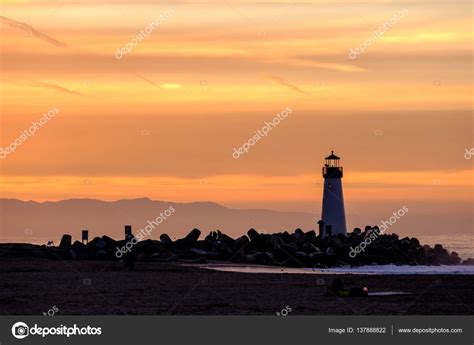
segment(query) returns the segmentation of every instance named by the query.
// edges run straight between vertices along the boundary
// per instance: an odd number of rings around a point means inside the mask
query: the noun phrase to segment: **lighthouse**
[[[331,234],[335,235],[340,233],[346,235],[346,225],[344,203],[342,185],[343,169],[340,165],[340,158],[331,151],[331,155],[325,158],[325,163],[322,172],[324,180],[324,186],[322,208],[322,221],[320,221],[321,235],[325,236]]]

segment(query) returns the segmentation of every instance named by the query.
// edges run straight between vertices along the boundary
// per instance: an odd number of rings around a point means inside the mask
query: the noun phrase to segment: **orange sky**
[[[1,1],[0,120],[0,147],[5,148],[44,113],[56,105],[60,113],[7,157],[0,160],[0,197],[40,200],[57,200],[74,197],[87,197],[111,200],[134,197],[182,201],[211,200],[231,206],[276,208],[320,212],[322,159],[332,148],[343,158],[346,205],[357,209],[359,204],[387,205],[387,209],[411,202],[435,201],[440,209],[453,202],[472,208],[473,160],[464,159],[465,148],[472,148],[472,2],[390,1],[375,0],[359,2],[309,1],[187,1],[160,3],[133,1]],[[292,114],[241,158],[233,160],[231,152],[287,106],[293,109]],[[404,7],[408,13],[354,61],[348,58],[349,49],[355,48],[383,23]],[[116,50],[127,45],[148,23],[173,7],[174,13],[124,57],[115,59]],[[376,209],[364,206],[364,213]]]

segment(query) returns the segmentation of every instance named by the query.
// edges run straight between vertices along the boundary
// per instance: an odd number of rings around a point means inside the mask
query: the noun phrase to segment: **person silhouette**
[[[342,280],[339,278],[335,278],[329,287],[327,287],[327,290],[329,294],[335,295],[339,297],[364,297],[368,296],[368,288],[364,286],[363,288],[358,287],[354,287],[349,290],[345,289]]]

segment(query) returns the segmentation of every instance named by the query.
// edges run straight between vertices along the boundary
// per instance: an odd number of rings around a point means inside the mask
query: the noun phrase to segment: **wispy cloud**
[[[367,71],[366,69],[352,64],[335,63],[327,62],[323,62],[313,61],[312,59],[302,58],[289,58],[286,60],[282,60],[281,62],[298,66],[303,66],[313,68],[332,70],[343,72],[363,72]]]
[[[287,82],[281,78],[276,76],[266,76],[265,79],[270,80],[277,84],[284,86],[290,89],[291,90],[301,94],[308,95],[308,93],[294,85],[288,82]]]
[[[137,73],[134,73],[134,75],[150,84],[156,87],[161,88],[160,85],[157,84],[151,80]]]
[[[73,95],[85,96],[77,91],[71,90],[62,86],[51,83],[39,81],[35,81],[30,84],[33,86],[38,87],[42,87],[47,88],[61,92]]]
[[[38,31],[31,26],[27,24],[10,19],[3,16],[0,16],[0,22],[5,24],[13,28],[19,29],[26,32],[30,33],[33,36],[44,41],[59,47],[64,47],[67,45],[66,44],[53,38]]]

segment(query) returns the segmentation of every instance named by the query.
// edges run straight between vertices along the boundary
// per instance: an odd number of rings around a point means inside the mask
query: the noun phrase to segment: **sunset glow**
[[[332,149],[340,154],[345,171],[344,184],[347,204],[356,206],[359,201],[373,203],[432,200],[442,203],[459,202],[472,207],[473,163],[462,156],[472,145],[472,27],[470,2],[413,2],[365,1],[357,6],[336,4],[325,0],[297,2],[249,1],[212,2],[190,1],[157,5],[138,1],[2,1],[0,23],[1,32],[0,89],[0,148],[8,147],[33,122],[53,107],[60,109],[58,114],[7,157],[0,159],[0,197],[42,201],[72,198],[96,198],[107,200],[144,197],[181,202],[207,200],[238,207],[263,206],[293,209],[296,201],[303,211],[320,212],[322,158]],[[234,160],[231,150],[242,145],[265,122],[290,105],[294,112],[246,155]],[[355,59],[349,59],[349,50],[358,47],[383,22],[405,7],[408,13]],[[115,53],[134,39],[152,21],[171,8],[175,11],[127,54],[118,59]]]

